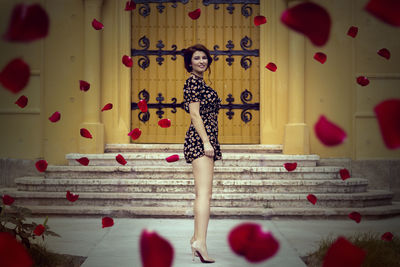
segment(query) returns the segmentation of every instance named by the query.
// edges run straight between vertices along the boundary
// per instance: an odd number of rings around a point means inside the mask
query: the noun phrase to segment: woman
[[[212,186],[214,165],[214,161],[222,158],[220,147],[218,140],[218,115],[221,101],[215,91],[204,82],[203,75],[208,68],[210,74],[210,65],[212,61],[209,50],[201,44],[197,44],[184,50],[184,56],[185,68],[191,75],[186,81],[183,89],[184,93],[184,108],[186,112],[190,113],[191,123],[185,137],[184,154],[186,162],[192,164],[195,183],[194,220],[194,234],[190,242],[192,249],[193,261],[196,254],[203,263],[212,263],[216,261],[208,257],[206,242],[206,238],[210,211],[210,203],[212,192]]]

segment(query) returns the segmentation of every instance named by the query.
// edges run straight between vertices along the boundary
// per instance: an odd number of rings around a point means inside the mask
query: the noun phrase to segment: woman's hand
[[[204,142],[204,147],[205,155],[209,157],[214,157],[214,149],[210,142],[206,142],[205,144]]]

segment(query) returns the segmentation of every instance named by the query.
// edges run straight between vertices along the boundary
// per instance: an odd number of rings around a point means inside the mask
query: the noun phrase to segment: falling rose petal
[[[35,163],[36,169],[40,172],[45,172],[47,168],[48,164],[46,160],[39,160]]]
[[[396,0],[370,0],[366,6],[365,7],[365,8],[368,12],[384,22],[393,26],[398,27],[400,26],[400,1]]]
[[[74,194],[69,191],[67,191],[66,196],[67,200],[71,202],[75,202],[79,197],[79,196],[78,194]]]
[[[254,25],[257,26],[264,24],[268,21],[267,20],[265,16],[255,16],[254,19]]]
[[[189,17],[194,20],[198,19],[200,17],[201,13],[201,9],[197,9],[193,11],[188,13]]]
[[[102,228],[109,227],[113,226],[114,224],[114,220],[110,217],[103,217],[102,220]]]
[[[267,64],[266,67],[268,69],[273,72],[275,72],[277,70],[277,66],[273,63],[271,62]]]
[[[131,131],[128,135],[129,136],[131,136],[132,140],[135,140],[139,138],[141,134],[141,130],[139,128],[135,128],[135,129]]]
[[[21,95],[15,103],[16,104],[20,107],[22,108],[26,107],[26,106],[28,103],[28,98],[24,95],[22,95],[22,97]]]
[[[24,88],[25,88],[29,81],[30,77],[30,68],[26,62],[19,58],[18,58],[9,62],[3,69],[0,74],[0,83],[7,89],[14,93],[18,93]]]
[[[61,114],[57,111],[53,113],[48,119],[52,122],[54,123],[60,120],[61,116]]]
[[[158,121],[158,125],[163,128],[167,128],[171,126],[171,122],[170,119],[162,119]]]
[[[388,60],[389,60],[391,55],[389,50],[385,48],[380,49],[377,53],[379,55],[387,59]]]
[[[104,25],[100,22],[95,19],[92,20],[92,25],[95,30],[100,30],[104,28]]]
[[[148,111],[148,108],[147,103],[145,99],[141,99],[138,103],[138,108],[139,106],[140,111],[144,113]]]
[[[396,149],[400,147],[400,99],[389,99],[381,102],[374,107],[374,111],[376,115],[382,137],[387,148],[392,149]]]
[[[85,128],[81,128],[80,131],[80,135],[85,138],[89,138],[91,139],[92,137],[91,133],[86,129]]]
[[[314,126],[314,130],[317,137],[324,145],[329,146],[335,146],[340,144],[343,143],[347,136],[346,132],[336,125],[328,120],[327,120],[325,116],[321,115],[318,121]]]
[[[367,86],[369,83],[368,77],[367,79],[365,76],[358,76],[356,80],[359,85],[363,86]]]
[[[90,88],[90,83],[87,82],[83,80],[78,81],[80,82],[80,90],[85,92],[89,90]]]
[[[4,39],[11,42],[28,42],[37,40],[43,38],[47,36],[49,31],[49,17],[46,11],[38,4],[26,5],[28,4],[19,4],[14,7],[9,23],[8,29],[5,35],[4,34]]]
[[[329,248],[324,257],[323,264],[322,266],[324,267],[353,266],[362,266],[362,264],[366,255],[366,252],[360,248],[354,245],[343,237],[338,237],[332,244]]]
[[[81,165],[88,166],[89,162],[89,159],[86,157],[82,157],[78,159],[76,159],[77,163],[78,161]]]
[[[122,63],[127,67],[129,67],[129,68],[133,66],[133,62],[132,58],[126,55],[124,55],[122,59]]]
[[[126,165],[127,163],[127,162],[121,154],[118,154],[116,157],[116,161],[122,165]]]
[[[104,112],[102,111],[111,110],[113,108],[113,104],[111,103],[106,104],[104,107],[103,107],[101,111]]]
[[[30,255],[24,245],[20,242],[11,234],[7,232],[0,232],[0,254],[1,266],[24,267],[29,267],[33,266],[33,261]]]
[[[246,258],[247,261],[254,263],[260,262],[268,259],[274,256],[278,251],[280,246],[279,243],[271,233],[262,231],[261,225],[253,223],[242,223],[231,230],[228,236],[228,242],[232,250],[237,254]]]
[[[340,176],[342,180],[345,180],[351,177],[349,172],[345,167],[344,169],[340,169],[339,174],[340,172]]]
[[[6,194],[2,196],[2,200],[4,205],[12,205],[13,201],[14,203],[14,198]]]
[[[356,212],[351,212],[348,216],[349,218],[353,220],[357,223],[359,223],[361,221],[361,217],[360,213]]]
[[[131,11],[135,9],[136,9],[136,3],[133,1],[128,1],[126,2],[125,11]]]
[[[393,234],[390,232],[385,232],[381,237],[382,240],[387,241],[392,241],[393,237]]]
[[[309,194],[307,197],[308,201],[314,205],[315,205],[317,201],[317,197],[313,194]]]
[[[347,35],[352,37],[355,38],[357,36],[358,32],[358,28],[359,27],[351,26],[348,31],[347,34]]]
[[[281,21],[287,26],[293,30],[297,31],[303,34],[308,37],[315,46],[321,46],[325,45],[329,38],[331,25],[331,21],[329,13],[322,7],[314,3],[310,2],[305,2],[287,9],[282,13],[281,17]]]
[[[155,232],[147,231],[149,230],[144,229],[141,234],[140,241],[140,252],[142,264],[143,267],[168,267],[172,266],[173,261],[174,257],[174,250],[170,242]]]
[[[40,225],[37,225],[33,232],[36,236],[41,236],[45,230],[45,228],[42,224],[38,224]]]
[[[296,162],[294,163],[285,163],[284,166],[286,170],[290,172],[290,171],[294,171],[297,167],[297,163]]]
[[[327,58],[326,54],[325,54],[321,52],[317,52],[316,54],[315,52],[314,59],[318,61],[322,64],[324,64],[326,62]]]
[[[169,162],[174,162],[179,160],[179,155],[175,154],[176,155],[172,155],[166,158],[166,161]]]

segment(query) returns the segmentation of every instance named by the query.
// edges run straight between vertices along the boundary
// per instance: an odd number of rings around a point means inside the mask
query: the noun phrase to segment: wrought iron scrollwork
[[[177,6],[177,2],[181,2],[183,4],[187,4],[189,0],[135,0],[135,3],[138,4],[142,4],[142,5],[139,9],[139,14],[144,17],[150,15],[150,8],[149,4],[153,3],[157,3],[158,4],[156,7],[158,11],[160,14],[163,13],[163,12],[165,8],[165,3],[172,3],[171,7],[176,8]]]
[[[219,9],[219,4],[228,4],[227,8],[226,9],[228,10],[229,14],[233,14],[234,9],[236,8],[232,5],[234,4],[243,4],[241,11],[242,15],[246,17],[247,18],[251,16],[252,14],[252,8],[248,5],[250,4],[254,4],[258,5],[260,4],[260,0],[203,0],[203,5],[207,6],[211,4],[214,4],[214,9]]]

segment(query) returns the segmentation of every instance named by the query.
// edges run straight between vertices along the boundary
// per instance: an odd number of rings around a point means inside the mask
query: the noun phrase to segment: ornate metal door
[[[219,115],[219,142],[225,144],[236,144],[259,143],[259,28],[253,25],[253,17],[259,14],[259,0],[192,0],[135,0],[137,6],[132,15],[132,56],[134,63],[132,70],[132,129],[139,128],[143,131],[141,137],[133,142],[148,143],[183,143],[185,134],[190,124],[190,117],[182,108],[184,82],[189,75],[184,68],[182,49],[197,43],[201,43],[208,47],[214,60],[211,66],[211,76],[205,75],[205,81],[216,90],[222,101],[222,108]],[[139,99],[146,99],[149,108],[147,113],[141,113],[137,105]],[[171,122],[171,128],[162,128],[158,126],[158,121],[162,118],[169,118]],[[201,16],[196,20],[192,20],[187,14],[197,8],[201,8]]]

